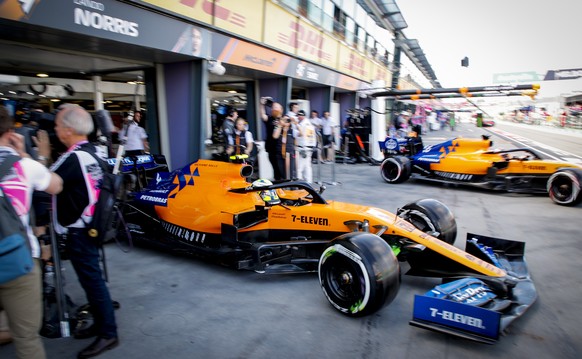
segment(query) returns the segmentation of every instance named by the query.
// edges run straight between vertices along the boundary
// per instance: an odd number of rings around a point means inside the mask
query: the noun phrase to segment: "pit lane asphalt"
[[[199,260],[138,247],[125,254],[113,244],[106,245],[109,285],[113,298],[122,304],[116,312],[121,345],[98,358],[384,358],[576,358],[582,357],[581,311],[582,236],[580,230],[582,204],[572,208],[557,206],[546,196],[507,194],[411,181],[397,185],[385,184],[379,176],[379,167],[363,164],[349,165],[335,164],[337,185],[329,185],[323,195],[327,199],[371,205],[393,211],[408,202],[422,198],[435,198],[446,204],[456,216],[459,233],[455,245],[464,249],[465,233],[470,232],[526,242],[526,258],[540,297],[533,306],[510,326],[509,333],[493,345],[479,344],[410,326],[414,295],[423,293],[438,284],[438,280],[405,276],[396,299],[375,314],[362,318],[349,318],[340,314],[329,305],[322,292],[315,274],[287,275],[269,275],[233,270]],[[49,358],[75,358],[77,352],[90,343],[92,339],[43,339]],[[67,281],[66,291],[77,304],[84,304],[84,297],[69,262],[65,261]],[[14,357],[13,345],[0,347],[0,358]],[[331,180],[331,165],[322,165],[323,181]],[[436,131],[425,137],[452,137],[450,132]],[[469,128],[478,136],[480,129]],[[403,273],[409,267],[403,263]]]

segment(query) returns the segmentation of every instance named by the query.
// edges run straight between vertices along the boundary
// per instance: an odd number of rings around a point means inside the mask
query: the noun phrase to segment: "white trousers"
[[[310,183],[312,182],[312,149],[301,149],[301,148],[297,150],[296,157],[296,165],[297,171],[296,169],[298,179],[300,179]],[[304,151],[305,153],[305,158],[300,154]]]

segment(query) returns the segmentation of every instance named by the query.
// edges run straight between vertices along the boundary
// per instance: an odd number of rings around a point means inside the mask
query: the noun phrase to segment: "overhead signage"
[[[365,88],[372,77],[386,77],[386,72],[374,69],[379,66],[374,64],[362,55],[344,45],[340,45],[331,38],[306,22],[298,20],[276,6],[269,5],[268,9],[281,11],[277,15],[267,17],[274,24],[279,24],[285,15],[294,21],[287,21],[288,27],[283,31],[265,32],[265,38],[270,33],[277,33],[273,41],[278,45],[273,48],[280,50],[286,44],[290,50],[286,53],[222,34],[212,32],[207,29],[123,2],[111,0],[0,0],[0,18],[7,19],[37,26],[86,35],[96,39],[105,39],[133,45],[174,52],[201,58],[214,58],[226,63],[354,91]],[[208,1],[173,1],[168,2],[176,6],[187,6],[189,14],[198,4],[208,11]],[[227,0],[224,5],[238,10],[232,13],[246,13],[246,8],[233,0]],[[344,56],[340,56],[342,66],[336,69],[345,74],[332,70],[339,47]],[[161,6],[164,2],[153,0],[148,2]],[[238,26],[243,24],[242,20],[231,24]],[[294,54],[305,59],[295,58]]]
[[[109,0],[71,0],[65,1],[43,0],[6,0],[0,3],[0,17],[7,19],[40,26],[87,35],[92,37],[117,41],[129,44],[176,52],[199,57],[207,57],[210,49],[210,36],[208,30],[201,28],[134,6],[117,1]]]
[[[238,39],[232,38],[222,34],[214,33],[212,41],[212,56],[217,59],[225,63],[304,80],[354,91],[361,89],[367,84],[355,78],[340,74],[336,72],[325,68],[279,52],[248,42]]]
[[[541,80],[539,75],[534,71],[527,72],[505,73],[499,73],[493,74],[493,83],[501,84],[502,83],[506,84],[509,83],[529,83],[539,81]]]
[[[579,69],[573,69],[553,70],[549,70],[546,74],[544,78],[544,81],[553,80],[566,80],[577,79],[582,77],[582,68],[577,68]]]

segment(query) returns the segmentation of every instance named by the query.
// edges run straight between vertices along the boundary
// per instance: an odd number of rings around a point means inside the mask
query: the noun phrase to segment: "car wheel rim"
[[[330,296],[335,297],[338,301],[349,303],[357,301],[362,298],[362,281],[361,281],[358,268],[352,261],[348,260],[344,257],[339,256],[329,264],[329,269],[326,275],[326,279],[329,285]]]
[[[548,190],[550,197],[556,202],[560,204],[568,204],[574,201],[578,195],[579,191],[579,185],[575,177],[569,173],[563,172],[561,173],[557,173],[552,176],[549,181]]]
[[[409,222],[413,224],[416,228],[423,232],[435,232],[436,229],[434,225],[428,217],[420,212],[416,211],[410,211],[405,219]]]
[[[387,161],[384,165],[382,169],[384,176],[385,180],[391,182],[399,178],[400,176],[401,170],[400,166],[392,161]]]

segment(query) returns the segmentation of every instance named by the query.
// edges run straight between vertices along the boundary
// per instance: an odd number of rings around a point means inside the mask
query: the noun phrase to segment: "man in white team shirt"
[[[312,182],[312,153],[314,150],[317,143],[316,130],[310,120],[306,119],[304,110],[298,110],[298,119],[299,121],[297,125],[298,133],[296,137],[297,165],[297,177],[308,182]]]
[[[134,116],[128,115],[127,122],[119,135],[119,140],[125,143],[124,147],[126,156],[135,156],[144,154],[149,152],[149,147],[148,136],[144,128],[140,126],[142,115],[140,111],[136,111],[133,115]]]
[[[61,177],[50,171],[42,164],[34,160],[26,153],[23,136],[18,134],[14,130],[14,121],[4,106],[0,106],[0,163],[4,162],[10,156],[16,155],[21,157],[6,173],[0,180],[0,186],[3,195],[8,197],[17,214],[26,228],[34,264],[30,272],[0,285],[0,310],[5,310],[8,317],[10,329],[12,334],[17,358],[45,358],[46,354],[39,333],[42,323],[42,276],[40,258],[41,252],[38,240],[34,235],[31,227],[29,215],[31,208],[33,191],[44,191],[50,194],[56,194],[62,191],[63,183]],[[40,154],[48,156],[49,152]]]

